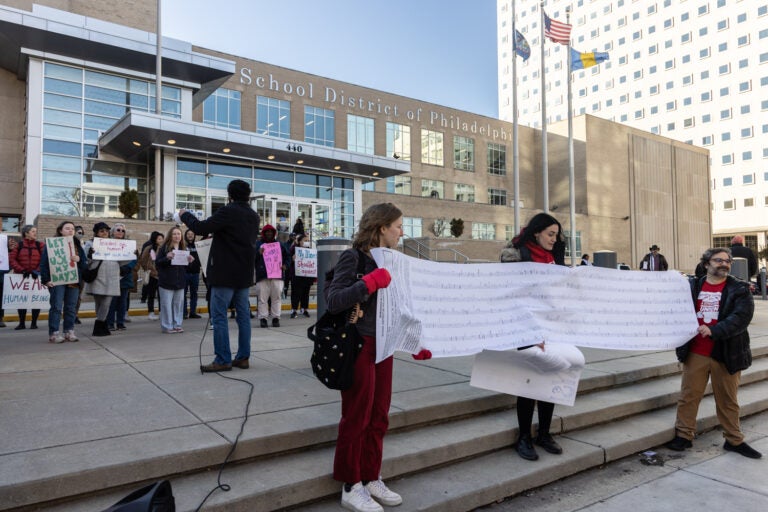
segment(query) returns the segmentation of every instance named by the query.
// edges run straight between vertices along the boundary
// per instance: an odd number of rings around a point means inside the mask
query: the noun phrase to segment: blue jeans
[[[49,336],[55,332],[60,332],[60,326],[63,311],[63,328],[64,332],[74,330],[74,324],[76,312],[76,307],[80,291],[78,287],[72,288],[67,285],[58,285],[49,289],[50,297],[50,306],[48,323],[49,325]]]
[[[183,302],[183,289],[168,289],[159,287],[160,309],[160,322],[162,331],[167,332],[176,329],[181,328],[182,324],[184,303]]]
[[[187,273],[186,277],[184,293],[184,313],[190,315],[197,314],[198,291],[199,285],[200,274]],[[189,297],[189,309],[186,308],[188,295]]]
[[[128,301],[128,296],[130,292],[130,288],[121,288],[120,291],[121,292],[120,296],[114,296],[111,301],[106,321],[109,327],[113,327],[116,325],[120,327],[123,327],[125,323],[126,310],[127,310],[126,306]]]
[[[227,313],[228,306],[231,300],[235,306],[238,329],[238,349],[235,359],[246,359],[250,357],[251,331],[249,297],[249,288],[239,288],[217,287],[213,286],[211,290],[211,299],[210,303],[211,321],[214,328],[214,345],[215,357],[214,362],[218,364],[230,365],[232,361],[229,336]]]

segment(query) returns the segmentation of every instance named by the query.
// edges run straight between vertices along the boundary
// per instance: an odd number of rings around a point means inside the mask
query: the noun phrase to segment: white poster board
[[[296,276],[311,277],[317,277],[318,262],[317,259],[317,249],[309,248],[299,248],[297,247],[295,251],[294,269]]]
[[[195,242],[195,247],[197,251],[198,256],[200,259],[203,275],[207,277],[207,263],[209,258],[211,245],[213,241],[213,237]]]
[[[31,277],[24,279],[22,274],[9,274],[4,275],[4,282],[2,300],[2,305],[3,309],[46,309],[50,306],[48,288],[42,283],[40,279],[34,279]]]
[[[93,251],[92,259],[96,260],[125,261],[136,260],[136,241],[132,240],[101,238],[98,237],[93,240]]]
[[[416,353],[420,347],[430,350],[435,357],[476,354],[482,350],[505,350],[545,342],[600,348],[630,350],[666,350],[682,345],[695,335],[698,327],[688,280],[677,272],[621,271],[596,267],[581,266],[573,268],[535,263],[450,264],[412,258],[390,249],[377,248],[371,251],[379,267],[388,269],[392,277],[390,286],[378,291],[377,326],[377,342],[377,362],[399,350]]]
[[[78,263],[73,261],[73,257],[79,255],[71,235],[66,237],[58,237],[46,238],[46,245],[50,274],[50,279],[53,285],[72,284],[79,282]]]
[[[0,234],[0,271],[9,271],[10,269],[9,261],[8,242],[8,237],[4,234]]]
[[[171,265],[178,266],[185,266],[189,264],[189,259],[190,251],[186,250],[173,250],[173,257],[171,261]]]

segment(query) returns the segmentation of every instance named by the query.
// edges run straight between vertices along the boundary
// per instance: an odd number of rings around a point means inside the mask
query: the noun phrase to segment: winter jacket
[[[115,296],[120,296],[120,267],[123,262],[104,260],[90,260],[88,264],[89,269],[95,268],[99,265],[97,277],[92,283],[85,283],[84,292],[94,295]]]
[[[191,255],[194,259],[186,268],[186,274],[199,274],[201,269],[201,261],[199,256],[194,242],[187,242],[187,250],[189,250]]]
[[[334,314],[342,312],[352,307],[359,302],[363,310],[363,315],[357,322],[358,332],[362,335],[376,337],[376,320],[377,292],[369,295],[366,285],[357,274],[359,252],[355,249],[347,249],[340,254],[339,259],[334,269],[334,275],[331,282],[324,291],[328,311]],[[364,253],[362,257],[366,258],[363,275],[367,274],[378,268],[375,262],[371,256]]]
[[[12,270],[17,273],[34,273],[39,277],[41,259],[45,244],[36,240],[25,238],[17,245],[16,250],[13,250],[9,256],[10,265]]]
[[[239,289],[252,286],[253,280],[256,243],[259,235],[260,217],[246,201],[233,201],[217,210],[214,215],[203,221],[198,220],[191,212],[185,212],[180,220],[197,235],[204,236],[213,233],[213,237],[206,269],[207,283],[210,286],[226,287]]]
[[[139,258],[138,263],[142,269],[149,272],[152,278],[158,279],[158,274],[155,262],[151,256],[151,252],[154,250],[151,244],[144,248],[142,253]],[[157,255],[158,248],[155,252]]]
[[[165,244],[159,248],[155,262],[158,272],[158,287],[169,290],[179,290],[185,288],[187,269],[187,265],[172,265],[172,258],[168,256]]]
[[[256,245],[255,273],[257,282],[266,279],[268,275],[265,262],[262,254],[260,250],[261,246],[267,243],[278,243],[280,248],[282,261],[282,266],[285,267],[291,259],[283,244],[281,244],[275,239],[276,232],[275,228],[267,223],[262,230],[261,235],[261,240]],[[274,232],[272,242],[265,242],[265,233],[270,231]]]
[[[747,329],[751,321],[754,311],[754,302],[747,283],[729,275],[720,298],[717,324],[711,326],[711,337],[714,343],[711,358],[724,364],[729,373],[734,374],[751,366],[752,358],[750,347],[750,339]],[[692,298],[695,305],[706,277],[691,280],[691,286]],[[684,363],[690,351],[693,339],[675,350],[679,361]]]

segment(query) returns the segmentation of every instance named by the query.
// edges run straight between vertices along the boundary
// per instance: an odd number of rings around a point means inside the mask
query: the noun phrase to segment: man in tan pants
[[[737,396],[741,370],[748,368],[752,361],[747,328],[753,316],[754,304],[752,296],[746,283],[729,275],[732,258],[728,248],[708,249],[702,256],[701,264],[706,270],[706,275],[692,281],[692,295],[699,324],[697,335],[677,350],[678,359],[683,363],[681,394],[678,404],[674,438],[665,446],[679,452],[691,447],[696,433],[696,417],[707,383],[711,379],[717,414],[725,438],[724,449],[751,458],[761,458],[761,454],[746,443],[740,428],[740,411]]]

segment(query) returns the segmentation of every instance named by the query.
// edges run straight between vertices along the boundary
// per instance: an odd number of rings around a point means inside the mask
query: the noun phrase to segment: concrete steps
[[[517,435],[513,398],[469,387],[465,382],[406,391],[395,395],[382,472],[388,482],[405,497],[398,510],[464,511],[661,444],[671,438],[680,379],[679,368],[670,352],[657,353],[627,353],[626,357],[590,363],[584,373],[575,407],[557,406],[552,429],[566,452],[561,456],[544,455],[536,464],[521,460],[510,447]],[[94,511],[104,509],[147,481],[170,477],[179,511],[193,511],[215,484],[218,469],[242,420],[236,418],[207,425],[222,434],[218,439],[201,425],[73,445],[41,453],[36,475],[20,475],[0,488],[0,510]],[[338,401],[250,418],[244,435],[222,479],[232,491],[214,493],[203,510],[240,511],[269,511],[295,507],[303,511],[338,510],[339,485],[330,477],[338,411]],[[743,373],[740,400],[744,417],[768,409],[768,342],[753,349],[754,365]],[[712,397],[706,397],[699,412],[701,431],[717,425]],[[45,474],[46,457],[72,458],[65,473]],[[114,442],[132,444],[132,460],[113,460]]]

